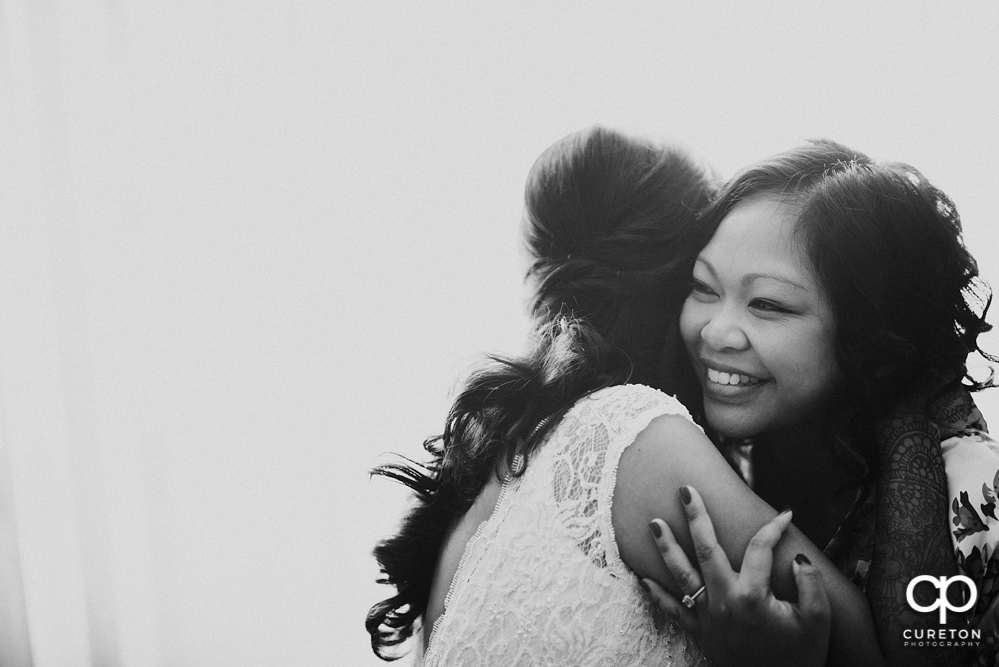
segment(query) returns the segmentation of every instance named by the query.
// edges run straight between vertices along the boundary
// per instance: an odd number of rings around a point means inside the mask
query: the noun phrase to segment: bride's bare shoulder
[[[681,545],[690,545],[684,509],[679,499],[679,488],[686,485],[696,487],[712,508],[736,507],[731,516],[737,520],[753,517],[755,523],[764,521],[769,508],[752,493],[699,427],[688,418],[680,415],[663,415],[651,421],[624,451],[620,459],[612,502],[612,519],[617,545],[623,562],[639,576],[653,578],[675,593],[675,588],[649,532],[649,522],[654,518],[661,518],[671,527]],[[746,540],[744,527],[731,528],[723,517],[718,523],[725,534],[719,537],[723,545],[740,543]],[[724,513],[712,510],[713,517]]]

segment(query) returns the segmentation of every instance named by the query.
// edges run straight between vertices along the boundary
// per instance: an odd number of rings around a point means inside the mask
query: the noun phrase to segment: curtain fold
[[[90,231],[121,218],[119,176],[125,100],[121,64],[111,55],[118,47],[112,38],[113,7],[102,1],[63,2],[16,0],[0,4],[0,188],[0,467],[0,665],[84,665],[104,666],[157,664],[147,569],[133,565],[148,550],[135,526],[146,517],[113,524],[122,507],[142,507],[134,488],[119,482],[134,472],[134,461],[118,456],[120,444],[109,431],[93,357],[92,330],[97,316],[84,246]]]

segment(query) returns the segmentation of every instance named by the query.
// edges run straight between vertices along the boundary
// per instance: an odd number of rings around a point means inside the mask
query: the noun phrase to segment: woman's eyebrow
[[[744,287],[748,287],[754,281],[760,279],[769,279],[784,283],[795,289],[808,292],[808,288],[793,280],[784,276],[776,274],[761,272],[748,274],[742,278],[741,282]],[[696,260],[696,264],[701,264],[711,275],[713,278],[717,278],[717,272],[711,262],[700,256]]]
[[[700,264],[704,266],[706,270],[710,273],[712,278],[717,278],[717,273],[713,265],[708,260],[703,258],[701,255],[696,258],[695,265]]]
[[[768,273],[752,273],[743,277],[742,282],[743,286],[748,286],[757,279],[768,279],[780,282],[802,291],[808,291],[808,288],[784,276]]]

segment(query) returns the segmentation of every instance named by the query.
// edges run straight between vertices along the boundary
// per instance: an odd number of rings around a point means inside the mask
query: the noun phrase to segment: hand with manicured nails
[[[782,513],[760,528],[747,546],[740,571],[734,571],[717,540],[713,525],[700,496],[693,487],[682,487],[680,491],[699,568],[694,568],[664,521],[654,518],[650,527],[665,564],[685,597],[681,601],[650,579],[641,582],[660,609],[694,638],[714,665],[768,665],[809,666],[825,664],[831,624],[831,609],[820,571],[800,553],[791,565],[799,596],[797,603],[775,598],[770,582],[775,547],[791,521],[791,511]]]

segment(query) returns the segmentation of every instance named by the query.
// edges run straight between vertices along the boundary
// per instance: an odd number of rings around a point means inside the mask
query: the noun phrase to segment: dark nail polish
[[[794,558],[795,562],[801,565],[811,565],[810,560],[803,554],[799,553]]]
[[[685,486],[680,487],[679,492],[681,499],[684,504],[689,504],[691,501],[691,496],[689,488]]]
[[[657,522],[653,521],[654,522],[650,522],[650,528],[655,538],[659,538],[663,535],[660,527]]]

